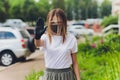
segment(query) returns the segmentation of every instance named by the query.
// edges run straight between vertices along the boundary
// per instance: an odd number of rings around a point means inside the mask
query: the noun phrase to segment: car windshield
[[[84,29],[84,26],[78,25],[72,25],[71,27],[70,25],[68,29]]]

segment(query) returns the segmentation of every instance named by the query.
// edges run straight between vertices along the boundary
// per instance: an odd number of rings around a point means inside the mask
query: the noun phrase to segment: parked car
[[[70,27],[69,25],[68,31],[74,34],[75,33],[76,35],[76,33],[80,36],[86,35],[91,36],[95,35],[94,34],[94,31],[91,29],[87,29],[83,27],[85,26],[79,25],[71,25]]]
[[[11,64],[16,62],[17,59],[21,58],[21,60],[25,60],[27,56],[31,55],[35,50],[35,48],[34,44],[33,39],[31,39],[30,35],[25,29],[21,29],[10,27],[0,27],[0,46],[1,44],[0,49],[0,63],[5,66],[11,65]]]
[[[74,32],[69,29],[69,26],[67,32],[74,35],[76,38],[77,39],[79,39],[80,36],[79,35],[77,32]]]
[[[12,27],[23,28],[29,26],[27,24],[20,19],[7,19],[5,23],[2,25],[5,27]]]
[[[4,24],[0,23],[0,27],[4,26],[2,25]]]
[[[35,27],[26,27],[25,29],[28,31],[31,36],[31,37],[35,37],[34,36]]]
[[[72,24],[73,25],[80,25],[85,26],[86,22],[85,20],[80,20],[82,21],[77,21]]]

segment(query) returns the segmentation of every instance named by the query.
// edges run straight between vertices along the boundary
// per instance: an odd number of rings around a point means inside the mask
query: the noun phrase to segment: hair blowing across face
[[[52,40],[51,38],[53,34],[52,35],[51,25],[51,21],[52,21],[54,16],[58,16],[56,17],[60,19],[62,23],[61,28],[62,26],[61,31],[60,35],[63,37],[63,44],[66,38],[67,30],[67,19],[65,14],[63,10],[59,8],[57,8],[52,10],[48,13],[47,20],[48,32],[48,34],[49,38],[51,44]]]

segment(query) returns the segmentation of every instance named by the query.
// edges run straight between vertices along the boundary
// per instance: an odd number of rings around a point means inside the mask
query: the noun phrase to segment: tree
[[[100,8],[101,14],[102,17],[107,16],[109,16],[111,13],[111,2],[108,0],[104,0],[102,3]]]
[[[18,18],[23,19],[23,18],[22,14],[23,16],[22,11],[22,6],[20,4],[18,5],[13,6],[10,10],[11,18]]]
[[[54,8],[60,8],[64,10],[65,10],[65,4],[64,0],[52,0],[53,9]]]
[[[73,10],[73,0],[65,0],[65,5],[66,3],[65,8],[65,12],[67,16],[68,21],[69,20],[72,20],[73,18],[73,12],[72,14]]]
[[[88,11],[89,13],[88,14],[88,18],[97,18],[98,16],[98,12],[97,14],[98,9],[98,5],[96,0],[93,0],[90,7],[89,6]],[[89,10],[90,10],[91,11],[89,11]],[[89,14],[90,13],[90,16]]]
[[[80,16],[79,7],[79,1],[81,0],[74,0],[74,5],[73,3],[74,10],[74,14],[76,15],[74,15],[76,20],[79,20],[80,19],[79,14]]]
[[[79,4],[79,7],[81,11],[81,15],[80,13],[81,16],[80,19],[86,19],[86,4],[84,0],[81,0]]]
[[[8,0],[0,0],[0,21],[3,21],[1,22],[5,21],[6,18],[9,18],[9,11],[10,5]]]
[[[19,18],[25,21],[30,21],[30,22],[34,21],[40,16],[44,18],[46,18],[47,14],[51,7],[50,8],[49,0],[41,0],[38,2],[33,1],[35,0],[22,0],[21,5],[18,0],[18,4],[17,2],[16,5],[14,4],[11,9],[10,11],[11,11],[12,18]]]
[[[51,4],[50,4],[49,0],[41,0],[36,4],[39,9],[38,12],[39,10],[38,15],[44,17],[42,18],[46,19],[47,15],[51,8]]]

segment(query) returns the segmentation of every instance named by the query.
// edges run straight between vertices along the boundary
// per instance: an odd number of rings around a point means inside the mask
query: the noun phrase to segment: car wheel
[[[35,46],[34,42],[34,38],[30,38],[28,41],[28,48],[30,51],[31,52],[35,52],[36,47]]]
[[[2,65],[4,66],[8,66],[15,62],[14,59],[15,61],[15,57],[11,51],[3,51],[0,56],[0,60]]]

